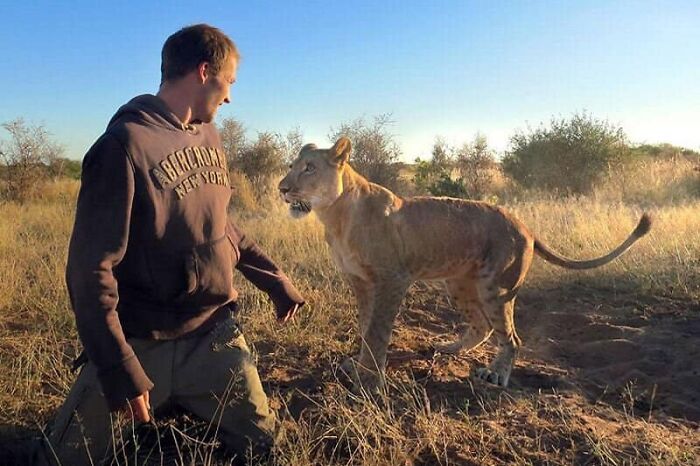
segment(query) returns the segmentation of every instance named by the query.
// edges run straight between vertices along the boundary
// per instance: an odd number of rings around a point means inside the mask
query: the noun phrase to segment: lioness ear
[[[303,146],[300,150],[300,153],[302,153],[306,151],[314,150],[318,149],[317,148],[316,144],[312,143],[307,143],[307,144]]]
[[[345,136],[341,136],[336,142],[333,147],[329,151],[330,161],[340,166],[347,162],[351,152],[351,143],[349,139]]]

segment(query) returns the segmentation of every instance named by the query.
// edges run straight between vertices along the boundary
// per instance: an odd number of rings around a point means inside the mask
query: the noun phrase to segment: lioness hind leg
[[[444,345],[436,345],[435,349],[442,353],[455,354],[464,349],[468,351],[478,346],[488,339],[493,330],[483,313],[477,289],[472,276],[457,279],[446,280],[446,285],[447,291],[454,306],[463,313],[467,326],[459,338],[452,343]]]
[[[498,297],[493,295],[484,300],[484,310],[493,327],[498,343],[498,353],[488,368],[480,368],[475,371],[475,377],[503,387],[507,386],[509,381],[512,369],[520,344],[520,340],[515,331],[513,316],[514,304],[514,298],[509,301],[504,303],[500,302]]]

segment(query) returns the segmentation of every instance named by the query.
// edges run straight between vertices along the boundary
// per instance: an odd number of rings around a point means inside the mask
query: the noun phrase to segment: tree
[[[439,196],[451,196],[455,194],[455,191],[461,191],[453,186],[451,182],[451,174],[454,164],[453,150],[442,137],[436,136],[431,153],[431,159],[425,161],[418,158],[416,162],[414,178],[414,184],[419,192]]]
[[[0,159],[4,165],[1,173],[5,186],[5,197],[22,202],[26,200],[40,190],[42,178],[48,175],[60,176],[60,165],[55,162],[62,157],[64,150],[63,146],[53,141],[49,132],[41,125],[33,125],[26,123],[21,117],[16,119],[2,124],[2,126],[10,135],[10,141],[0,141]],[[59,173],[51,173],[50,166],[59,171]]]
[[[454,151],[452,147],[450,147],[442,136],[437,136],[435,140],[431,154],[431,162],[437,169],[450,173],[454,165]]]
[[[355,169],[369,180],[395,190],[400,189],[399,176],[399,167],[396,163],[401,155],[401,151],[393,136],[388,131],[388,127],[392,123],[388,114],[384,114],[375,117],[372,123],[368,123],[362,118],[341,124],[337,129],[331,128],[328,139],[335,141],[344,135],[352,141],[352,152],[350,158],[350,162]]]
[[[290,165],[297,157],[304,144],[303,134],[298,127],[289,131],[285,137],[278,135],[282,149],[282,157],[284,165]]]
[[[237,157],[233,160],[233,167],[246,175],[255,184],[267,184],[273,176],[277,176],[284,169],[284,149],[280,141],[280,137],[276,133],[268,132],[262,132],[258,134],[257,140],[250,144],[246,144],[238,153]]]
[[[258,134],[257,141],[248,141],[245,134],[245,128],[239,121],[233,118],[226,118],[221,123],[218,128],[223,148],[227,158],[230,169],[242,172],[251,180],[266,178],[278,174],[284,166],[289,165],[297,156],[303,144],[303,135],[298,128],[291,129],[286,135],[267,131]]]
[[[244,149],[246,145],[245,129],[241,123],[234,118],[226,118],[221,121],[218,129],[221,139],[222,147],[226,156],[229,168],[234,168],[235,163]]]
[[[486,137],[477,132],[472,143],[465,143],[456,153],[456,166],[459,173],[459,178],[463,184],[466,195],[471,198],[476,199],[483,199],[488,193],[494,178],[494,172],[496,169],[495,156],[493,152],[488,146]]]
[[[563,193],[586,193],[611,170],[619,167],[629,154],[626,135],[622,129],[607,122],[596,119],[584,112],[575,114],[569,120],[552,118],[549,129],[544,126],[526,133],[518,131],[510,140],[511,150],[507,152],[503,160],[504,171],[517,181],[526,187],[541,188]]]

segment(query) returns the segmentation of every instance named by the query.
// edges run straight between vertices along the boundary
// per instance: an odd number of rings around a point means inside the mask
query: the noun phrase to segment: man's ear
[[[197,76],[200,82],[204,83],[210,75],[210,72],[209,63],[205,61],[203,61],[198,65],[197,70]]]
[[[346,163],[349,158],[352,149],[351,145],[351,141],[345,136],[341,136],[336,142],[333,147],[329,151],[329,161],[339,166],[341,166]]]

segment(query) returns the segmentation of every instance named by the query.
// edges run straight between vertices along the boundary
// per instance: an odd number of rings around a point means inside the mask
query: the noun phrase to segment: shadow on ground
[[[631,408],[638,414],[656,414],[700,422],[700,303],[687,299],[657,296],[627,290],[611,289],[577,280],[546,288],[527,288],[521,292],[516,305],[516,327],[524,343],[508,389],[511,395],[544,391],[580,391],[592,402],[603,402],[628,413]],[[429,349],[436,340],[449,340],[460,333],[461,317],[433,286],[417,285],[413,289],[396,329],[389,364],[395,371],[410,371],[417,380],[425,380],[430,390],[462,400],[477,382],[470,382],[469,373],[473,368],[486,364],[495,354],[490,342],[468,354],[452,355],[437,355]]]

